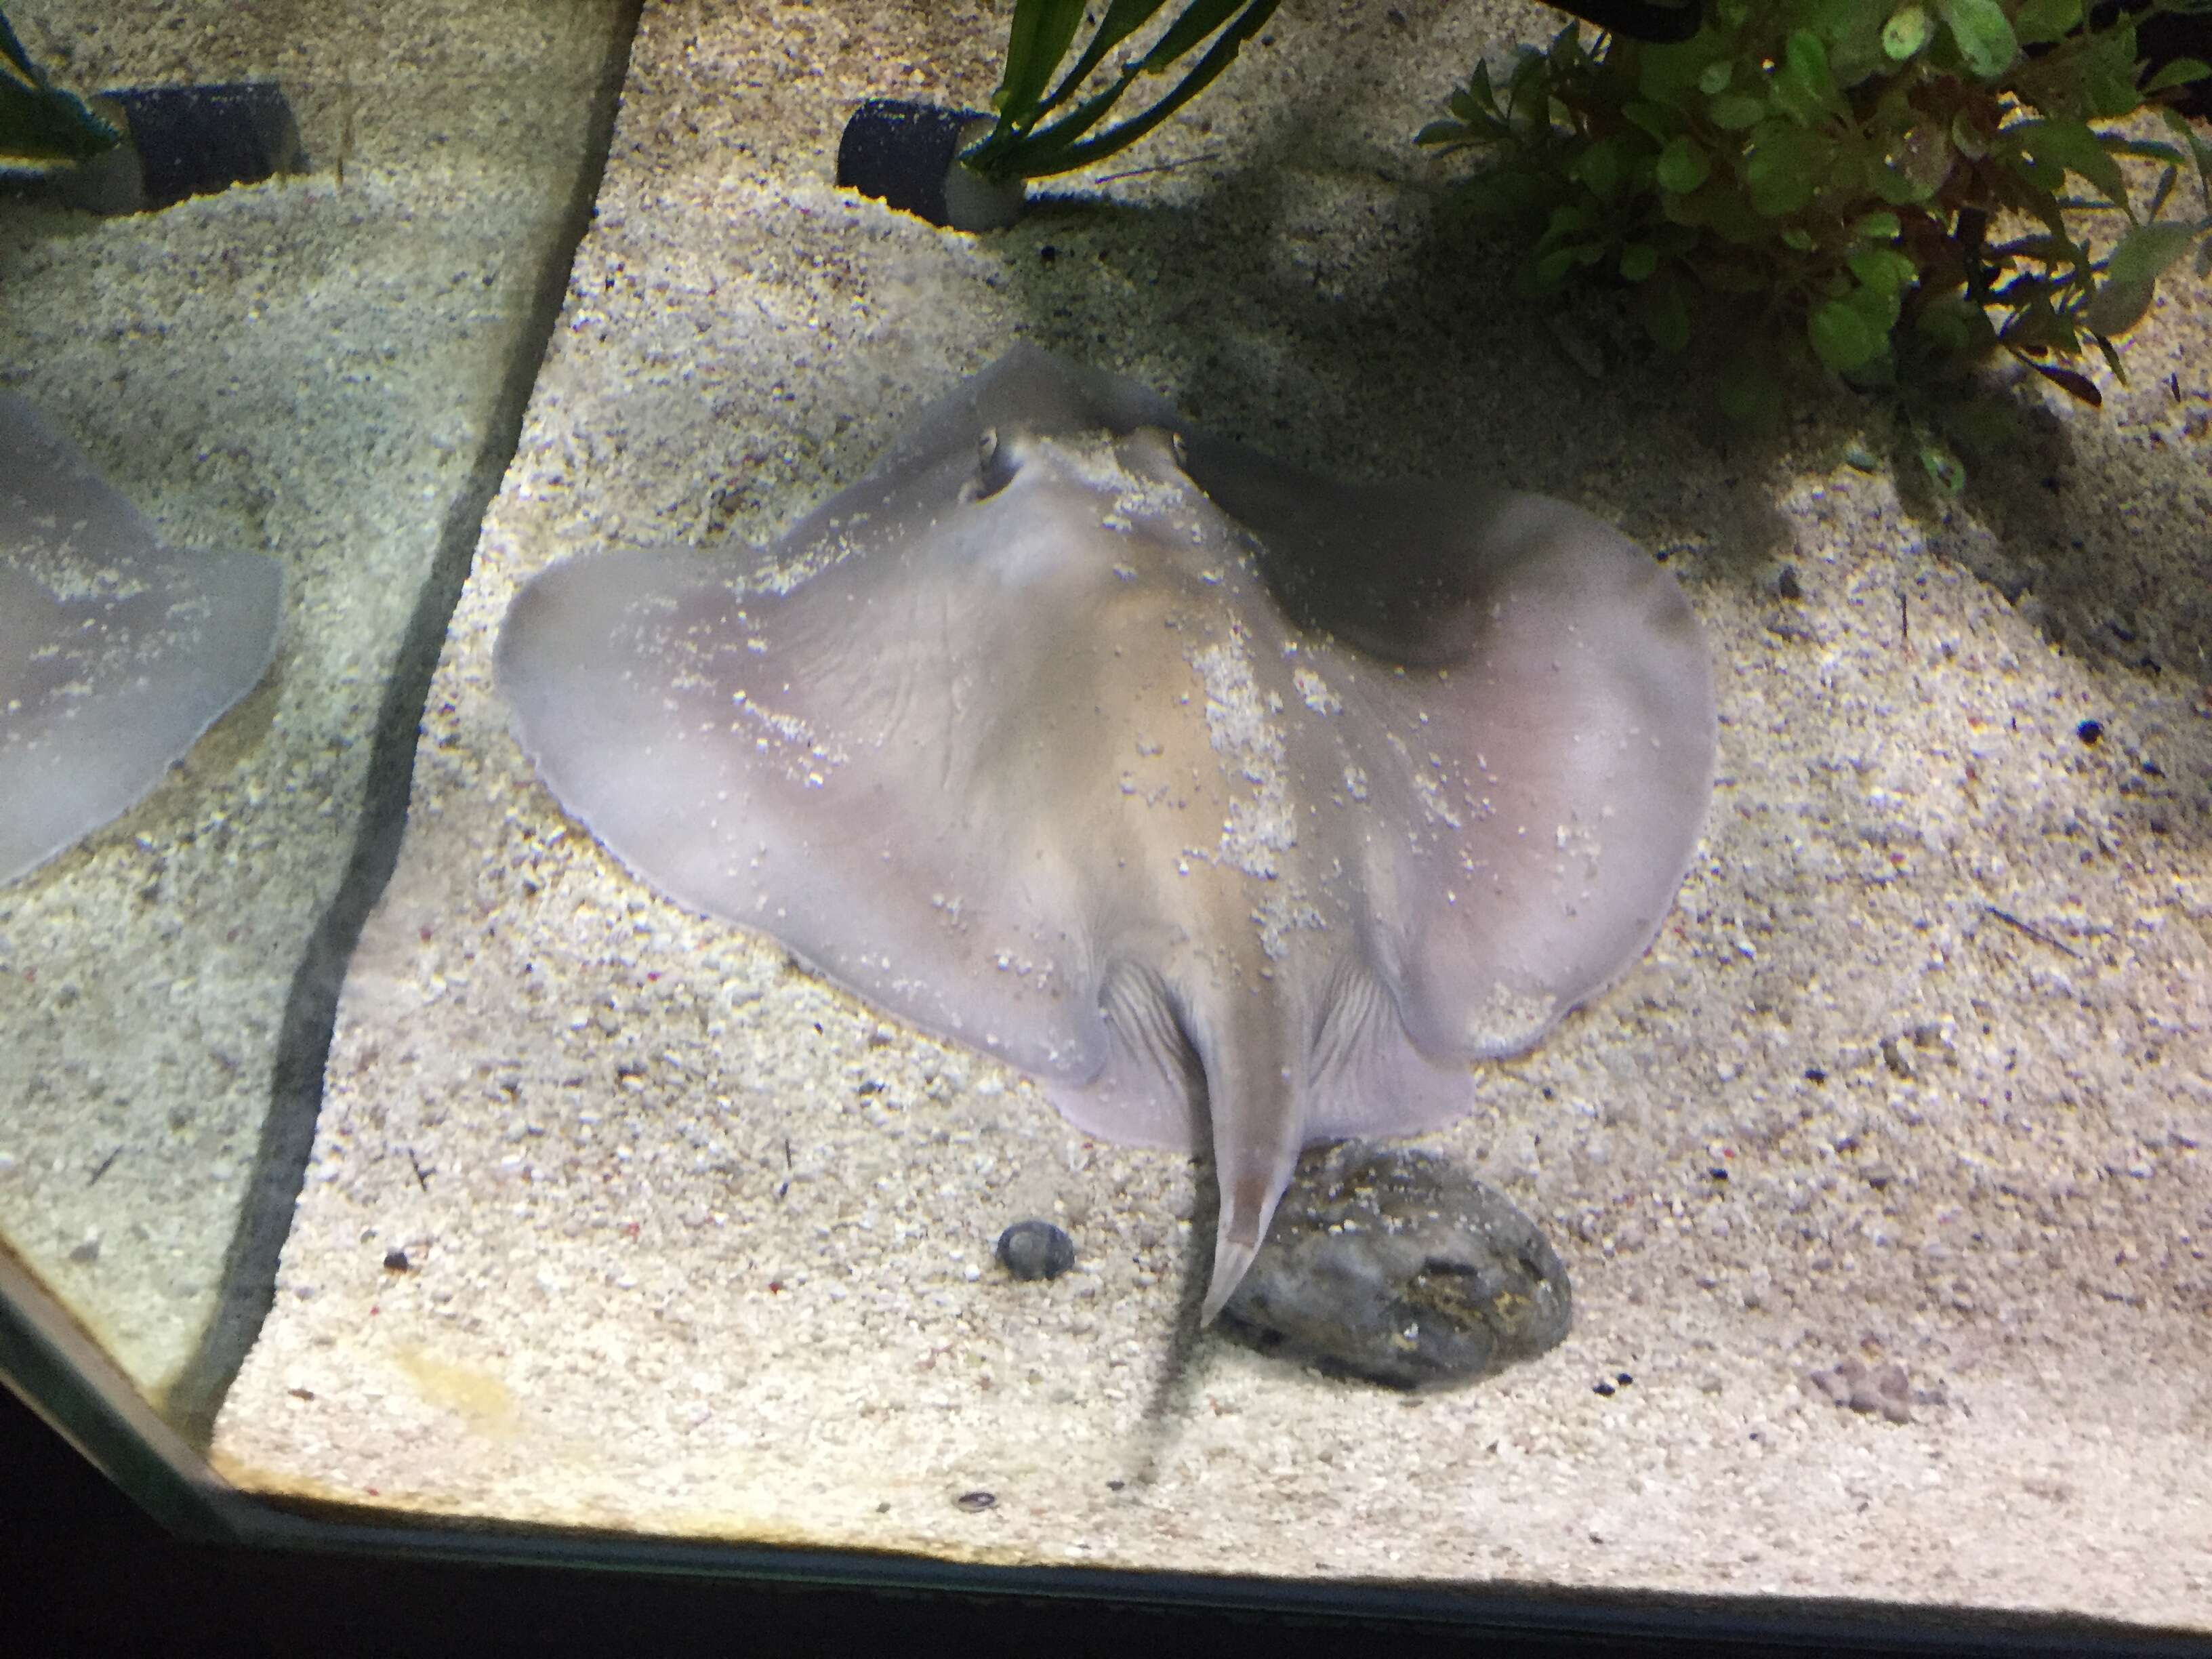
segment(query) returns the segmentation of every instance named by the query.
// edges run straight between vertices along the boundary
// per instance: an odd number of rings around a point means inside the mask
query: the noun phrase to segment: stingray
[[[1710,792],[1717,725],[1707,654],[1673,577],[1620,533],[1566,502],[1462,481],[1336,483],[1199,431],[1144,387],[1023,345],[926,410],[866,477],[814,510],[766,554],[678,548],[593,551],[548,567],[513,602],[495,659],[521,744],[556,799],[641,878],[684,905],[769,933],[811,969],[920,1028],[988,1052],[1029,1074],[1079,1128],[1114,1141],[1212,1152],[1219,1219],[1203,1319],[1215,1316],[1257,1250],[1303,1146],[1323,1139],[1422,1131],[1472,1107],[1471,1062],[1521,1052],[1645,951],[1686,868]]]
[[[146,797],[204,732],[259,681],[271,658],[281,610],[282,574],[274,560],[243,551],[183,551],[161,544],[150,524],[94,470],[88,459],[19,397],[0,392],[0,884],[33,869]]]

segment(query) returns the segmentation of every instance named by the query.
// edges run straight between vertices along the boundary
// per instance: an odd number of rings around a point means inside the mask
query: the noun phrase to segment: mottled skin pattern
[[[743,550],[603,552],[553,566],[518,596],[498,649],[521,741],[559,799],[641,876],[684,903],[769,932],[817,971],[924,1028],[990,1051],[1033,1075],[1077,1125],[1111,1139],[1212,1150],[1220,1200],[1209,1321],[1249,1265],[1304,1146],[1334,1136],[1410,1132],[1449,1120],[1473,1103],[1467,1062],[1520,1050],[1643,951],[1685,869],[1710,788],[1715,726],[1709,671],[1694,621],[1670,577],[1620,535],[1566,504],[1462,484],[1335,485],[1193,430],[1141,388],[1022,347],[933,407],[871,474],[800,523],[765,559]]]

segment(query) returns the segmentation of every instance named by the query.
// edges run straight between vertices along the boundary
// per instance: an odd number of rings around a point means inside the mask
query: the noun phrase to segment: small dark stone
[[[382,1264],[386,1270],[397,1273],[404,1273],[410,1270],[411,1264],[404,1249],[395,1247],[387,1250],[384,1255]]]
[[[1825,1084],[1828,1075],[1824,1069],[1816,1066],[1805,1069],[1803,1075],[1805,1079],[1816,1085]]]
[[[994,1494],[988,1491],[977,1490],[963,1493],[955,1500],[958,1507],[970,1512],[979,1512],[994,1508],[997,1500]]]
[[[1594,1384],[1593,1391],[1599,1395],[1607,1397],[1614,1395],[1617,1391],[1614,1385],[1607,1382],[1601,1380]]]
[[[1618,1385],[1624,1387],[1632,1385],[1634,1380],[1632,1375],[1626,1372],[1616,1373],[1615,1380]]]
[[[1304,1154],[1257,1258],[1219,1316],[1223,1333],[1259,1351],[1316,1364],[1324,1371],[1410,1391],[1467,1383],[1541,1353],[1562,1340],[1571,1322],[1571,1298],[1565,1266],[1533,1222],[1503,1196],[1434,1155],[1351,1142]]]
[[[1795,565],[1784,565],[1775,580],[1775,591],[1778,597],[1785,600],[1794,601],[1802,599],[1803,589]]]
[[[1031,1218],[1012,1224],[1002,1232],[996,1243],[996,1257],[1012,1276],[1022,1280],[1051,1279],[1071,1269],[1077,1257],[1072,1238],[1056,1224]]]
[[[2093,746],[2100,741],[2105,730],[2101,723],[2094,720],[2086,720],[2076,726],[2076,735],[2084,744]]]

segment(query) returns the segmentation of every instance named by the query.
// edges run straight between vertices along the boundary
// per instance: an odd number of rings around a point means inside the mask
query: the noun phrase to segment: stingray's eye
[[[1181,433],[1170,433],[1170,447],[1176,462],[1179,467],[1188,467],[1188,457],[1185,441]]]
[[[979,444],[975,474],[961,492],[963,501],[972,502],[986,500],[1002,490],[1020,469],[1019,444],[1002,439],[997,428],[986,429]]]

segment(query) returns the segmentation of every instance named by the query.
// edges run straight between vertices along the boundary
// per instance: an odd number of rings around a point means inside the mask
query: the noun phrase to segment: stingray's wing
[[[1423,832],[1370,851],[1367,957],[1390,991],[1412,1043],[1431,1060],[1487,1058],[1518,1052],[1633,963],[1656,935],[1692,856],[1710,794],[1717,730],[1709,661],[1697,623],[1676,583],[1644,552],[1587,514],[1558,501],[1520,495],[1488,507],[1468,549],[1479,576],[1464,615],[1463,651],[1455,666],[1374,677],[1359,687],[1363,708],[1404,747],[1389,787],[1409,791]]]
[[[743,570],[711,554],[675,550],[605,553],[552,566],[518,596],[500,641],[498,670],[524,745],[559,799],[639,874],[684,903],[771,933],[816,970],[925,1027],[986,1048],[1039,1074],[1077,1081],[1100,1070],[1103,1044],[1075,891],[1025,825],[1004,822],[978,775],[976,748],[1005,670],[970,651],[951,592],[927,577],[884,586],[858,562],[824,572],[787,594],[747,590]]]
[[[139,801],[207,728],[256,684],[270,661],[281,608],[282,574],[274,561],[255,554],[172,550],[155,540],[151,526],[21,398],[0,393],[0,883],[27,872]]]
[[[1192,442],[1192,473],[1220,503],[1258,531],[1270,580],[1304,625],[1340,640],[1309,647],[1309,668],[1342,697],[1342,713],[1324,724],[1338,753],[1300,759],[1311,776],[1338,763],[1357,772],[1363,811],[1340,856],[1358,872],[1359,946],[1336,961],[1316,1037],[1313,1127],[1316,1134],[1405,1132],[1449,1119],[1468,1104],[1464,1062],[1518,1052],[1626,969],[1650,945],[1688,865],[1711,790],[1717,724],[1708,657],[1694,617],[1675,582],[1646,553],[1590,515],[1557,500],[1436,485],[1339,486],[1203,437]]]
[[[1022,494],[981,459],[986,434],[1127,430],[1173,412],[1133,384],[1019,346],[927,410],[866,477],[800,521],[764,563],[682,550],[600,554],[551,567],[518,595],[498,646],[498,670],[524,745],[558,799],[638,873],[684,903],[770,932],[814,969],[922,1027],[984,1048],[1038,1076],[1077,1123],[1123,1140],[1188,1146],[1200,1138],[1188,1047],[1160,989],[1134,962],[1115,883],[1142,860],[1115,857],[1096,826],[1127,809],[1117,783],[1131,739],[1100,679],[1121,665],[1110,610],[1122,602],[1096,501]]]

